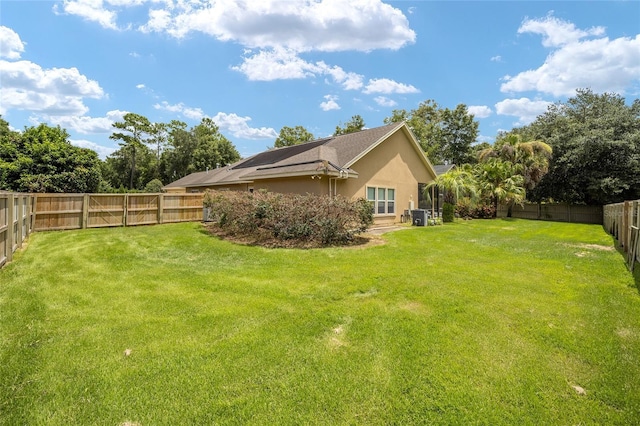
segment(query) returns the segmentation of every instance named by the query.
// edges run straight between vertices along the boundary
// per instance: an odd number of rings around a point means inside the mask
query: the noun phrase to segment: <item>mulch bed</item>
[[[313,241],[291,240],[281,240],[268,235],[251,236],[241,235],[234,235],[226,232],[219,227],[214,223],[208,223],[203,225],[208,233],[224,240],[237,244],[252,246],[258,246],[268,248],[310,249],[315,248],[340,247],[355,248],[363,248],[385,244],[385,241],[379,235],[369,234],[363,234],[354,238],[353,240],[343,245],[323,245],[318,242]]]

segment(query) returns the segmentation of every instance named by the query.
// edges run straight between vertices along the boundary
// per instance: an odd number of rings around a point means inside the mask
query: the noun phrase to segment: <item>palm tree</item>
[[[455,168],[439,176],[425,187],[423,195],[427,201],[432,201],[431,196],[432,189],[437,187],[443,194],[443,199],[444,203],[443,210],[443,222],[449,222],[453,221],[453,213],[454,207],[458,199],[466,196],[475,199],[477,195],[476,182],[470,165],[463,165],[458,168]]]
[[[509,209],[507,216],[511,218],[511,211],[514,204],[522,204],[525,199],[526,191],[524,185],[524,177],[517,173],[517,166],[507,161],[502,160],[498,158],[491,158],[477,165],[476,172],[476,177],[479,189],[483,197],[489,199],[494,207],[497,215],[498,204],[503,203],[507,204]]]
[[[552,154],[552,148],[544,142],[535,140],[531,141],[523,142],[521,135],[513,133],[500,136],[494,146],[483,150],[479,152],[478,156],[479,162],[485,162],[492,158],[496,158],[509,162],[514,165],[514,172],[522,175],[524,182],[524,188],[531,191],[540,181],[547,172],[549,168],[549,164]]]

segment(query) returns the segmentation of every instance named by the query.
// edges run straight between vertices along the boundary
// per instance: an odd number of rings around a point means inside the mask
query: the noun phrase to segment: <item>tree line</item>
[[[221,134],[217,125],[210,118],[204,118],[198,125],[188,128],[186,123],[174,120],[169,123],[152,123],[144,116],[133,113],[124,114],[123,121],[113,123],[114,130],[110,138],[118,142],[119,148],[102,162],[94,150],[74,146],[70,143],[68,132],[64,129],[43,124],[27,127],[21,132],[11,130],[8,122],[0,117],[0,189],[21,192],[63,192],[76,193],[141,191],[150,192],[160,192],[164,183],[169,183],[194,172],[229,164],[239,160],[240,155],[232,142]]]
[[[452,219],[454,204],[461,215],[478,216],[495,215],[499,202],[509,206],[509,215],[514,204],[527,200],[534,202],[562,202],[591,205],[601,205],[629,200],[640,199],[640,100],[636,99],[629,106],[621,95],[609,93],[597,94],[589,89],[580,89],[567,102],[553,104],[530,124],[498,135],[494,144],[477,151],[475,161],[460,165],[455,169],[438,177],[425,191],[426,198],[434,185],[444,192],[448,219]]]
[[[411,110],[399,109],[383,120],[384,124],[405,121],[432,164],[457,164],[457,172],[438,178],[437,185],[452,185],[454,195],[463,181],[472,175],[477,184],[476,189],[485,205],[495,205],[499,202],[510,204],[524,200],[600,204],[640,198],[640,102],[637,98],[629,106],[621,95],[609,93],[597,94],[587,89],[579,89],[573,98],[552,105],[531,124],[498,134],[494,143],[478,143],[478,123],[463,103],[453,109],[443,108],[432,100],[426,100]],[[186,123],[176,120],[165,123],[153,123],[141,114],[129,113],[114,124],[111,139],[118,142],[118,149],[102,161],[93,150],[72,146],[66,130],[44,124],[28,127],[21,132],[11,130],[9,123],[0,116],[0,189],[23,192],[69,192],[160,191],[161,187],[191,173],[228,165],[239,160],[240,155],[232,142],[221,134],[215,122],[208,117],[189,129]],[[314,140],[315,136],[304,126],[282,127],[272,149]],[[348,122],[337,124],[334,135],[351,133],[367,128],[361,115],[355,115]]]

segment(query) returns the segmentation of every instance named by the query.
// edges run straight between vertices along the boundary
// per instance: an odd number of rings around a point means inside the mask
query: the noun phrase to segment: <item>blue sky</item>
[[[178,119],[195,126],[203,116],[213,118],[224,135],[235,144],[242,156],[249,156],[270,147],[283,126],[304,126],[317,137],[327,136],[357,113],[363,117],[368,128],[379,126],[396,109],[412,110],[428,98],[449,109],[464,102],[480,123],[480,141],[492,142],[498,132],[531,122],[549,103],[567,100],[577,88],[588,87],[597,92],[617,92],[630,102],[640,94],[640,1],[511,1],[235,0],[100,0],[22,1],[0,0],[0,113],[16,130],[42,122],[67,128],[74,144],[96,149],[103,158],[118,146],[109,139],[114,121],[119,121],[126,112],[136,112],[157,123]]]

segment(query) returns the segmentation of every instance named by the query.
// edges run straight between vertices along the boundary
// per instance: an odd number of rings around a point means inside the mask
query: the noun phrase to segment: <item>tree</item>
[[[123,147],[109,155],[103,163],[102,168],[102,172],[103,178],[108,184],[105,189],[111,188],[121,192],[126,192],[126,190],[143,190],[146,184],[155,178],[157,170],[155,153],[151,149],[143,145],[136,149],[136,158],[135,162],[136,166],[133,182],[131,178],[132,151]]]
[[[435,164],[440,164],[445,162],[458,165],[474,161],[472,145],[478,136],[478,123],[469,112],[465,104],[459,104],[454,110],[442,109],[434,100],[427,100],[420,103],[418,108],[410,111],[402,110],[394,110],[391,117],[383,119],[386,124],[405,121],[415,136],[426,155]]]
[[[500,133],[494,145],[483,150],[478,153],[478,158],[481,162],[486,161],[491,158],[499,158],[503,160],[512,163],[515,171],[523,176],[525,190],[532,191],[548,171],[550,159],[552,158],[552,148],[547,144],[541,141],[536,140],[524,142],[520,133]]]
[[[469,113],[466,105],[460,103],[455,109],[451,110],[447,108],[442,113],[442,128],[441,133],[444,159],[450,163],[458,165],[473,162],[472,145],[477,140],[479,123],[474,120],[474,116]]]
[[[181,121],[173,120],[167,125],[168,137],[168,142],[167,149],[162,153],[160,166],[162,179],[165,182],[171,182],[187,175],[192,153],[195,148],[196,142],[187,128],[187,124]]]
[[[161,161],[162,179],[166,182],[170,182],[194,172],[203,171],[230,164],[239,160],[240,156],[234,145],[219,132],[219,128],[211,118],[204,118],[201,123],[187,130],[185,122],[173,121],[168,125],[168,146],[162,155]]]
[[[513,205],[517,203],[521,204],[524,200],[526,195],[523,176],[519,174],[515,165],[507,161],[502,160],[498,158],[491,158],[486,161],[478,164],[475,167],[476,180],[481,197],[489,201],[494,206],[496,214],[500,203],[508,204],[509,208],[508,217],[510,217]]]
[[[192,133],[195,138],[196,143],[196,147],[192,155],[191,165],[194,171],[203,171],[207,169],[212,169],[227,165],[236,161],[241,157],[231,142],[219,132],[219,128],[211,118],[203,118],[200,124],[199,124],[192,129]]]
[[[396,110],[392,111],[392,116],[384,119],[385,124],[405,121],[412,131],[422,149],[430,160],[435,164],[440,164],[444,162],[444,157],[442,154],[442,141],[440,121],[440,109],[437,103],[432,100],[427,100],[420,103],[417,108],[408,112],[405,110]]]
[[[284,147],[291,146],[299,144],[310,141],[315,139],[313,134],[308,131],[302,126],[296,126],[293,128],[286,126],[284,126],[280,131],[278,138],[277,137],[274,144],[274,148]]]
[[[69,135],[64,129],[43,124],[26,128],[22,133],[10,131],[7,121],[0,118],[0,188],[20,192],[96,192],[101,179],[100,162],[97,153],[92,150],[73,146],[68,140]]]
[[[353,115],[351,120],[345,123],[344,127],[339,126],[341,125],[336,126],[336,129],[334,133],[334,136],[342,135],[356,132],[360,131],[364,129],[365,125],[364,119],[359,115]]]
[[[123,141],[119,143],[123,152],[122,155],[127,158],[130,166],[129,173],[129,189],[134,189],[134,183],[136,179],[137,169],[136,164],[138,153],[142,151],[146,148],[144,144],[149,142],[149,135],[152,131],[152,126],[150,122],[146,117],[133,113],[128,113],[123,116],[124,121],[113,123],[113,127],[124,131],[126,133],[120,132],[114,132],[109,139]]]
[[[547,112],[521,131],[547,143],[553,150],[553,157],[550,162],[548,172],[534,190],[531,198],[538,201],[548,199],[573,203],[597,204],[605,204],[640,198],[640,100],[636,99],[631,105],[626,105],[623,97],[611,93],[597,94],[588,89],[581,89],[565,103],[551,104]]]
[[[156,178],[160,177],[160,164],[161,154],[162,150],[166,147],[168,136],[168,125],[165,123],[154,123],[150,125],[149,135],[149,139],[145,142],[155,147],[156,154]]]

